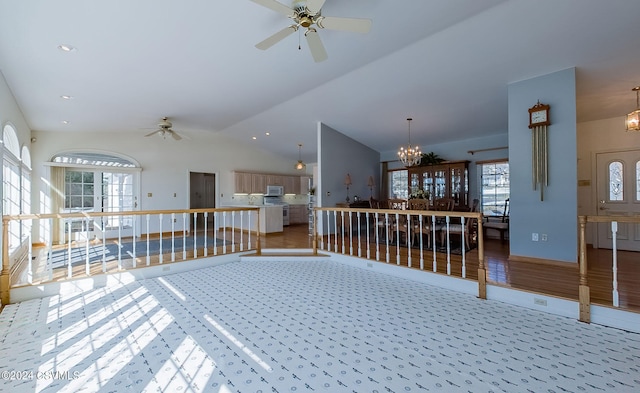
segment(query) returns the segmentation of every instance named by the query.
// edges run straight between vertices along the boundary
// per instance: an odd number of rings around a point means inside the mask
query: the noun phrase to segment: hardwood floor
[[[484,249],[488,283],[510,287],[574,300],[578,300],[579,272],[577,263],[540,263],[510,260],[508,241],[502,242],[498,239],[485,239]],[[590,287],[592,303],[602,305],[613,306],[612,250],[590,248],[587,255],[588,267],[588,283]],[[618,255],[618,286],[620,307],[631,311],[640,312],[640,253],[620,251]],[[308,229],[306,225],[287,226],[282,234],[271,234],[263,238],[263,248],[312,248],[312,237],[308,235]],[[466,270],[468,279],[477,279],[478,256],[475,249],[466,254]],[[457,255],[451,255],[451,270],[453,275],[461,276],[461,258]],[[438,273],[446,273],[446,256],[442,253],[438,258]],[[420,251],[413,249],[412,254],[412,268],[419,269]],[[425,260],[425,270],[431,270],[431,252]],[[391,248],[391,262],[395,263],[396,248]],[[406,260],[406,247],[401,247],[402,260]]]

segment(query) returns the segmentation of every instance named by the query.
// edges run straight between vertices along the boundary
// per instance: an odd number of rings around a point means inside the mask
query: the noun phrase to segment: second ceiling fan
[[[327,53],[321,40],[317,33],[317,29],[328,29],[364,33],[369,32],[372,23],[370,19],[331,17],[326,17],[321,15],[321,9],[326,0],[292,0],[292,7],[288,7],[275,0],[250,0],[256,3],[282,14],[293,20],[295,23],[279,31],[256,45],[258,49],[265,50],[282,40],[302,27],[306,29],[304,34],[315,62],[321,62],[327,59]]]

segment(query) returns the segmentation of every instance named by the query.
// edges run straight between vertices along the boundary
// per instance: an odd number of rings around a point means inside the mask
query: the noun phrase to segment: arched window
[[[70,151],[57,154],[51,159],[51,207],[53,212],[67,213],[84,212],[116,212],[138,210],[138,190],[140,166],[134,159],[121,155],[109,152],[83,151]],[[130,235],[129,231],[133,228],[133,216],[109,216],[99,222],[91,222],[89,228],[90,233],[97,228],[106,233],[107,238],[119,228],[121,234]],[[77,222],[69,221],[67,231],[76,232],[82,232],[84,223],[80,220]],[[58,237],[54,233],[54,240]]]
[[[10,124],[6,124],[3,128],[2,138],[3,144],[3,203],[2,207],[4,215],[19,215],[22,211],[22,202],[24,198],[31,198],[27,191],[23,192],[28,195],[23,196],[22,183],[22,175],[20,159],[20,150],[18,138],[15,128]],[[11,253],[18,248],[27,233],[22,233],[19,221],[11,221],[9,229],[9,249]]]

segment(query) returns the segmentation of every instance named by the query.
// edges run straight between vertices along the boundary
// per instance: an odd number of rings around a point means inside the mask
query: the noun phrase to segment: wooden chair
[[[379,239],[383,239],[386,234],[387,229],[391,232],[392,226],[392,218],[390,215],[388,221],[384,214],[385,213],[378,213],[378,218],[375,222],[375,225]],[[379,209],[384,210],[389,209],[389,200],[377,200],[371,197],[370,202],[370,207],[373,209]],[[374,221],[375,219],[375,212],[374,215]]]
[[[486,239],[486,233],[487,229],[491,229],[496,230],[500,232],[500,238],[503,243],[505,240],[505,233],[508,233],[509,229],[509,198],[506,198],[503,213],[500,220],[491,220],[492,217],[485,217],[486,221],[483,224],[483,231]]]
[[[403,210],[407,209],[407,200],[403,199],[389,199],[388,202],[389,203],[389,207],[388,208],[396,210]]]
[[[470,248],[471,242],[472,237],[473,239],[474,232],[477,227],[477,218],[466,218],[464,226],[460,223],[449,223],[449,236],[453,235],[461,237],[461,247],[465,247],[465,250]],[[472,206],[470,210],[472,212],[477,212],[478,210],[479,200],[474,198]],[[440,236],[441,236],[441,243],[444,243],[445,234],[446,228],[446,224],[442,229]]]
[[[454,205],[455,205],[455,201],[453,199],[449,198],[439,198],[434,201],[434,210],[441,211],[453,211]]]
[[[424,216],[416,215],[412,217],[412,243],[417,244],[421,238],[426,239],[427,247],[430,247],[432,230],[431,229],[431,221],[430,216]],[[409,210],[418,210],[425,211],[429,210],[429,200],[425,199],[409,199],[408,204]],[[422,225],[420,225],[420,217],[422,217]]]

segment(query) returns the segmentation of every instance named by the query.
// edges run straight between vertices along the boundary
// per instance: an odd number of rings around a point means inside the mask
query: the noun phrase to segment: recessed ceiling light
[[[266,132],[265,134],[266,136],[270,136],[270,132]]]
[[[73,99],[73,96],[67,95],[62,95],[59,97],[65,100],[69,100]]]
[[[253,140],[257,140],[257,137],[255,136],[252,137]]]
[[[67,125],[65,124],[69,124],[71,122],[67,120],[62,120],[61,123]]]
[[[60,44],[57,48],[65,52],[71,52],[76,51],[76,48],[72,46],[64,44]]]

